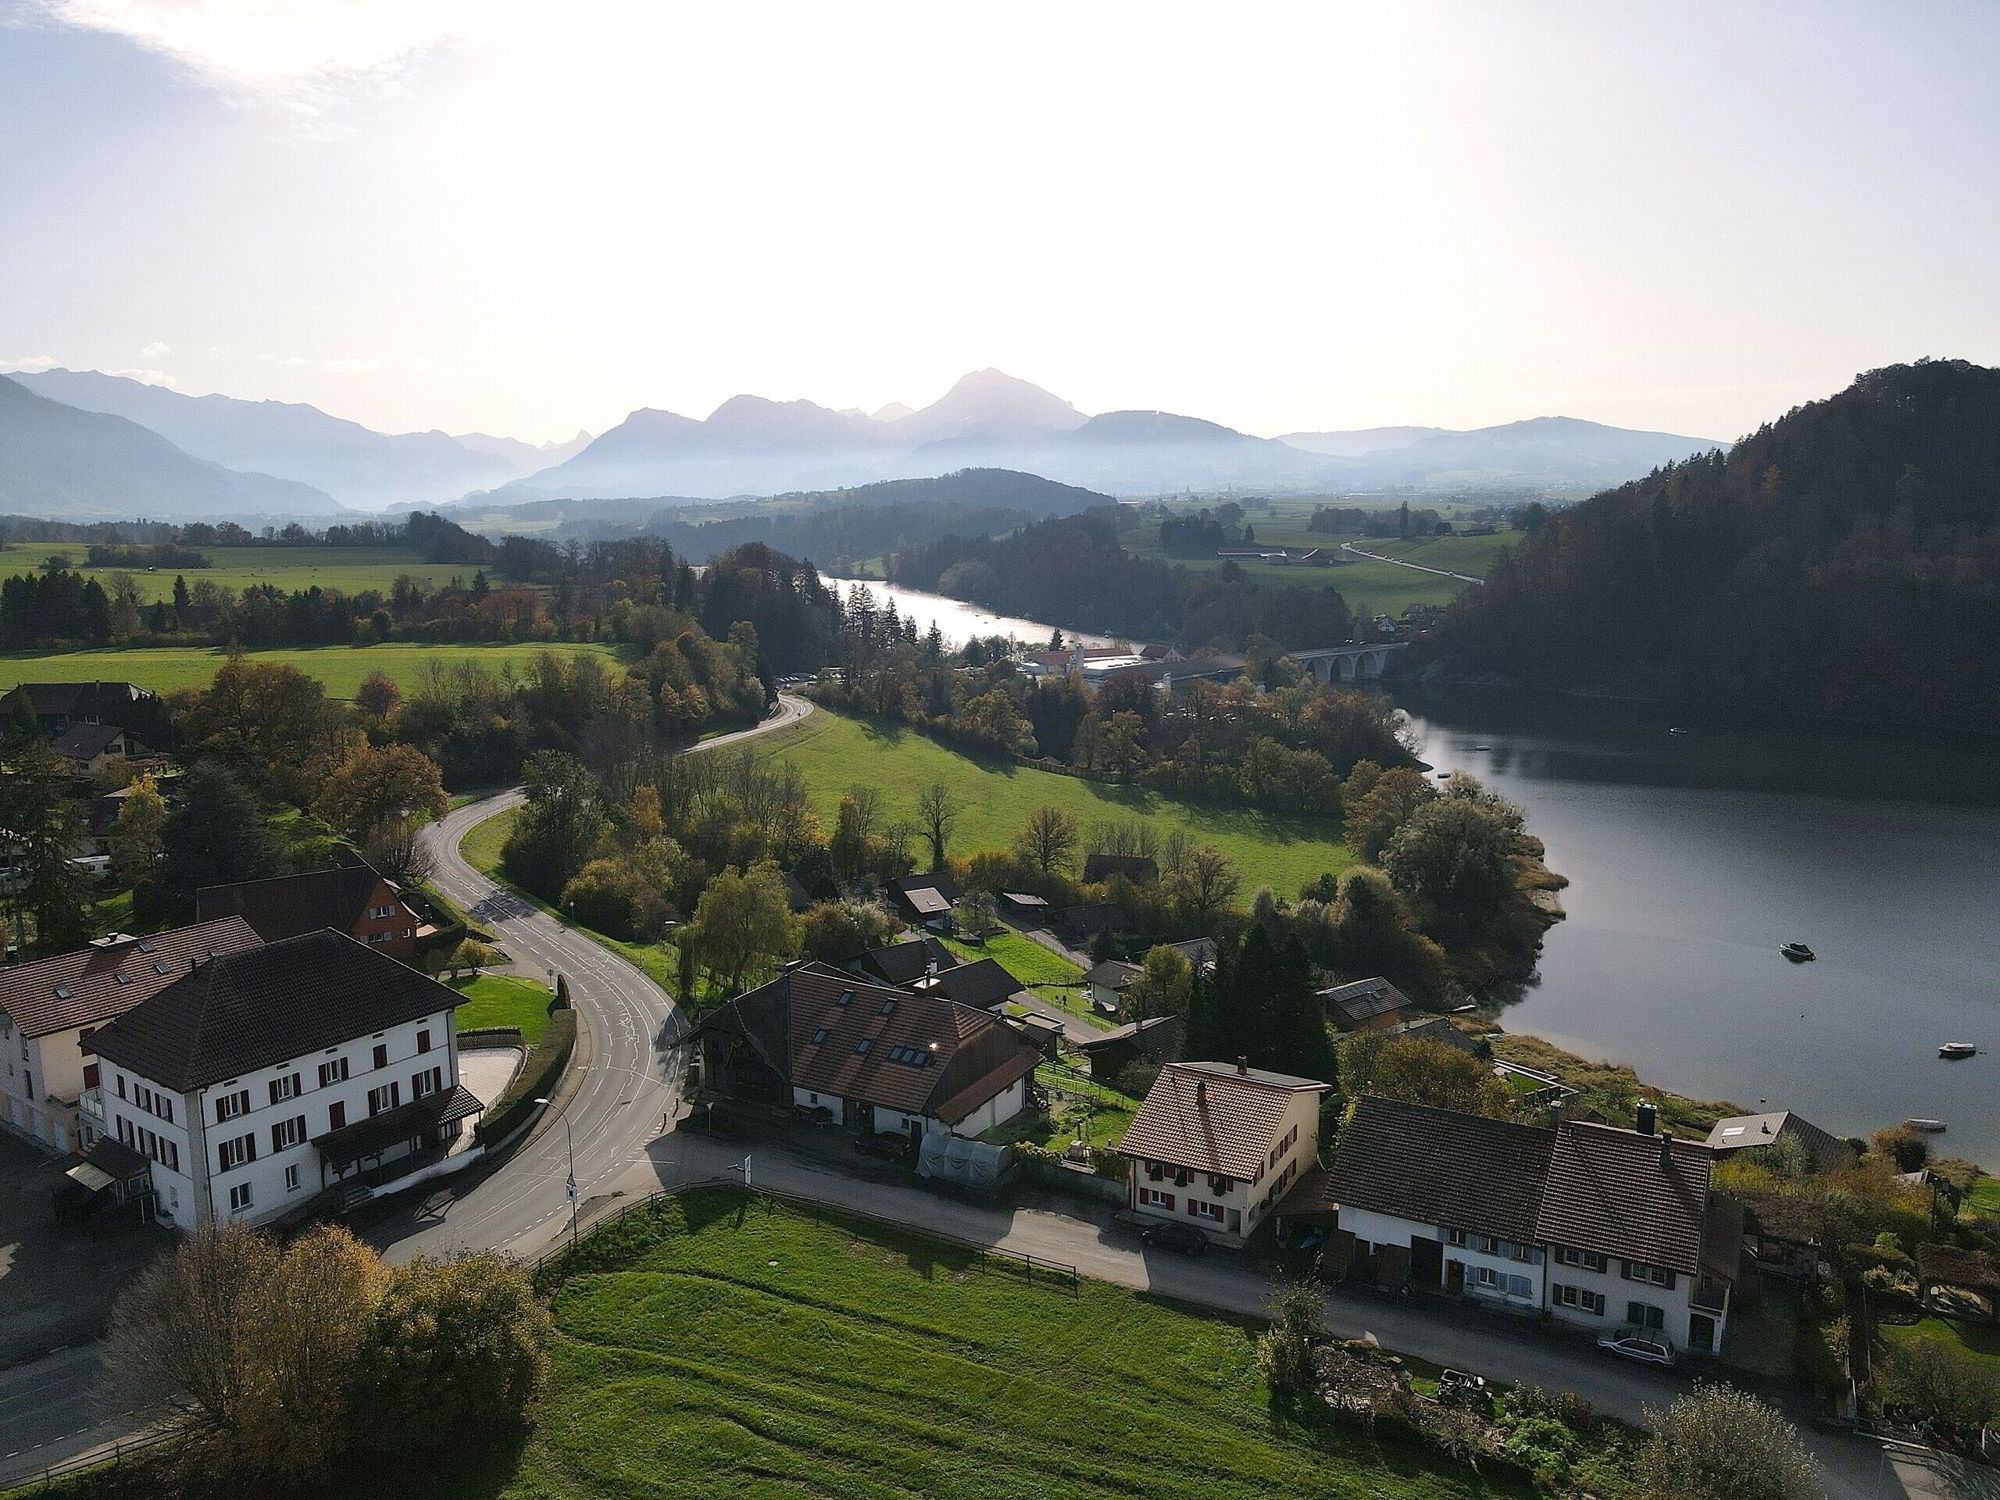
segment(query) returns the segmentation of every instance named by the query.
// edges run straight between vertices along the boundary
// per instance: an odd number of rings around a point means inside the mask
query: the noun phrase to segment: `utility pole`
[[[566,1193],[571,1209],[571,1221],[570,1225],[573,1251],[577,1246],[579,1232],[578,1221],[579,1194],[575,1168],[572,1126],[566,1111],[564,1117],[568,1172],[566,1183]],[[545,1108],[552,1102],[547,1098],[537,1098],[534,1103]]]

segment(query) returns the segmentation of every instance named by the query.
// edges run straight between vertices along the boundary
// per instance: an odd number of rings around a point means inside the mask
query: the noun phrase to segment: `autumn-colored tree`
[[[693,918],[680,933],[680,941],[698,953],[703,963],[723,978],[731,994],[740,989],[744,976],[760,961],[788,955],[798,950],[799,924],[792,915],[781,875],[774,863],[762,860],[745,872],[729,866],[707,883]]]
[[[166,804],[152,773],[142,773],[132,784],[122,799],[110,839],[113,877],[123,886],[136,886],[157,879],[159,862],[163,852],[162,832],[167,816]]]
[[[349,746],[346,754],[326,777],[313,804],[316,816],[355,839],[363,838],[380,825],[399,818],[442,816],[448,804],[437,763],[411,746],[396,744],[377,749],[359,741]]]

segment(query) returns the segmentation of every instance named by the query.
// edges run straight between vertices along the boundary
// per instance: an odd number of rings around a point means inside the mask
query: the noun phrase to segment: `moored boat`
[[[1939,1046],[1938,1051],[1939,1058],[1952,1059],[1963,1059],[1977,1056],[1978,1049],[1976,1045],[1968,1042],[1947,1042]]]
[[[1906,1126],[1917,1131],[1925,1133],[1941,1134],[1946,1132],[1947,1127],[1944,1121],[1936,1119],[1913,1118],[1903,1122]]]
[[[1811,948],[1802,942],[1791,942],[1782,946],[1780,952],[1789,960],[1796,963],[1813,961],[1816,956]]]

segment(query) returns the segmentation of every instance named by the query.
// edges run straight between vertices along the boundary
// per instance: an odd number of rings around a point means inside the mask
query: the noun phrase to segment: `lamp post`
[[[578,1189],[574,1159],[573,1136],[569,1119],[565,1112],[564,1120],[568,1166],[566,1192],[571,1208],[571,1221],[572,1249],[576,1249],[578,1238]],[[552,1101],[547,1098],[537,1098],[534,1102],[546,1108]]]

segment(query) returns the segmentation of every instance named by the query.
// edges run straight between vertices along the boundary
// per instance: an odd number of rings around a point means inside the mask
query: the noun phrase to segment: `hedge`
[[[475,1131],[475,1138],[482,1146],[501,1141],[533,1114],[538,1098],[549,1097],[557,1086],[573,1052],[576,1035],[576,1012],[569,1007],[552,1010],[545,1032],[511,1084],[486,1111]]]

